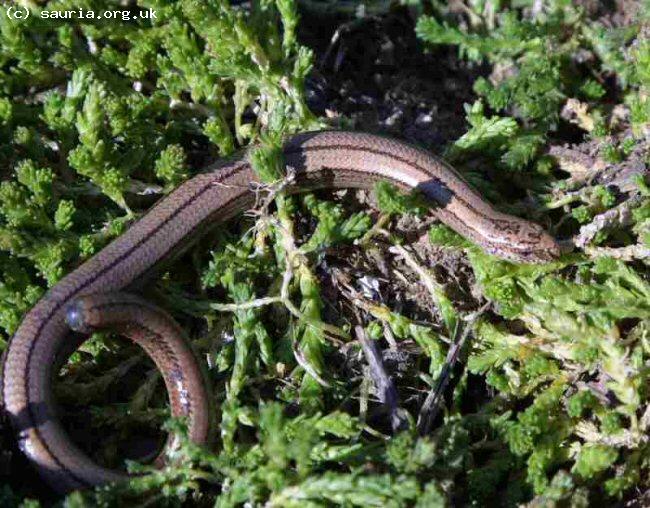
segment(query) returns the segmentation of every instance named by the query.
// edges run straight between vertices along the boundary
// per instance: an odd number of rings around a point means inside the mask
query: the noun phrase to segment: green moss
[[[249,158],[266,186],[258,189],[261,201],[272,191],[274,199],[260,221],[247,216],[209,235],[147,289],[182,322],[202,358],[208,357],[220,422],[218,446],[207,450],[187,442],[185,423],[172,420],[166,425],[182,439],[172,466],[159,470],[132,463],[131,470],[151,472],[120,484],[69,495],[65,506],[129,505],[428,506],[547,503],[576,506],[614,503],[648,484],[648,449],[639,426],[648,410],[650,287],[645,262],[590,257],[577,252],[540,266],[509,263],[490,256],[445,226],[435,225],[428,232],[432,244],[466,251],[470,268],[458,271],[472,294],[447,294],[447,267],[429,267],[437,283],[428,299],[368,303],[363,313],[338,297],[327,253],[354,247],[376,255],[372,214],[348,207],[349,197],[329,201],[319,194],[289,197],[282,193],[285,171],[280,142],[289,134],[326,126],[307,107],[305,84],[315,58],[300,42],[301,26],[296,1],[252,2],[248,10],[216,1],[140,2],[157,10],[157,19],[118,23],[106,20],[42,21],[38,11],[66,7],[66,2],[27,3],[32,16],[20,24],[0,15],[0,304],[2,346],[44,291],[130,226],[152,204],[151,193],[169,193],[204,164],[256,142]],[[639,33],[641,19],[617,29],[591,19],[570,1],[552,0],[539,9],[530,2],[466,2],[463,13],[450,12],[442,1],[425,6],[414,30],[428,50],[451,44],[462,59],[481,64],[471,104],[465,104],[466,131],[446,147],[445,156],[498,208],[536,221],[566,240],[622,199],[607,186],[592,186],[576,193],[547,149],[550,145],[580,136],[562,110],[574,98],[586,108],[578,126],[599,148],[598,156],[614,165],[637,156],[650,120],[650,42]],[[357,311],[371,338],[381,342],[387,332],[396,342],[388,363],[408,429],[391,436],[365,369],[344,370],[362,357],[350,337]],[[87,398],[126,364],[121,356],[111,365],[107,351],[126,352],[102,335],[74,355],[74,395]],[[599,232],[591,244],[622,247],[649,241],[650,191],[644,178],[636,177],[641,201],[631,212],[631,224]],[[94,411],[94,420],[127,426],[136,406],[153,421],[162,418],[146,381],[126,405]],[[405,214],[425,215],[429,207],[418,195],[406,195],[381,182],[375,195],[386,220]],[[424,400],[447,374],[452,381],[430,436],[417,436],[416,422]],[[445,356],[465,325],[470,333],[457,370],[446,372]],[[631,130],[622,141],[609,113],[615,103],[628,107]],[[20,483],[0,490],[0,504],[31,506]],[[479,318],[465,319],[472,300],[493,304]],[[392,276],[372,274],[383,285],[392,284],[404,268],[398,263]],[[428,306],[443,316],[442,323],[423,318],[419,310]],[[351,260],[361,276],[366,262],[361,255]],[[93,367],[116,368],[103,379]],[[102,11],[106,2],[90,1],[86,7]]]
[[[572,471],[584,478],[590,478],[610,467],[616,461],[618,454],[616,450],[608,446],[596,444],[589,444],[582,447],[574,465]]]

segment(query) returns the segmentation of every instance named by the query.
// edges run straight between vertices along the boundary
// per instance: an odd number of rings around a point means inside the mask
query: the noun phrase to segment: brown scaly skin
[[[17,434],[20,447],[47,481],[60,492],[102,484],[124,478],[123,474],[97,466],[74,445],[57,420],[51,392],[54,360],[64,347],[70,330],[66,317],[72,326],[85,330],[93,313],[87,309],[113,300],[119,315],[94,316],[100,322],[130,333],[154,359],[164,375],[174,413],[189,416],[194,441],[203,442],[207,435],[209,405],[200,399],[205,396],[205,389],[191,361],[173,363],[176,356],[188,359],[189,349],[175,334],[177,326],[159,310],[150,307],[143,321],[115,324],[115,319],[135,316],[126,306],[148,307],[142,300],[118,292],[136,289],[138,282],[161,262],[185,249],[206,228],[223,222],[254,205],[254,195],[250,184],[259,180],[245,157],[235,160],[221,162],[183,184],[156,205],[124,234],[59,282],[27,313],[7,349],[1,372],[1,391],[4,407]],[[446,163],[424,151],[399,141],[363,133],[326,131],[301,134],[288,140],[284,148],[285,163],[295,171],[296,178],[286,190],[292,193],[321,188],[371,188],[377,181],[386,180],[403,189],[417,188],[437,205],[434,212],[440,220],[490,253],[509,260],[534,263],[550,261],[559,255],[558,245],[539,225],[497,212],[486,202]],[[192,394],[193,405],[183,405],[187,394]],[[161,329],[152,335],[144,329],[152,327]]]

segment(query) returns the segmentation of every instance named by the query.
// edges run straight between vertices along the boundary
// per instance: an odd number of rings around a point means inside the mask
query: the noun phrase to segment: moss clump
[[[438,250],[466,252],[466,264],[447,264],[442,276],[418,264],[408,242],[390,226],[425,219],[427,205],[417,196],[404,196],[385,183],[376,187],[377,216],[350,195],[285,196],[281,139],[292,133],[326,126],[307,107],[306,79],[316,58],[301,41],[297,1],[253,2],[246,8],[219,1],[153,1],[119,7],[133,16],[127,23],[104,19],[45,20],[40,13],[71,7],[65,2],[27,3],[31,16],[20,23],[0,13],[0,336],[3,346],[27,310],[64,275],[120,234],[155,201],[211,162],[255,142],[251,158],[263,182],[256,211],[209,235],[151,285],[152,296],[179,320],[204,358],[219,406],[218,446],[206,450],[186,441],[184,423],[167,418],[160,380],[133,350],[109,336],[97,336],[75,355],[56,393],[67,404],[89,407],[88,426],[107,443],[93,458],[115,458],[119,443],[134,424],[150,430],[163,426],[181,436],[182,445],[165,470],[131,463],[131,470],[151,472],[121,484],[71,494],[61,501],[67,506],[188,503],[221,506],[414,506],[552,504],[615,504],[648,486],[650,284],[646,258],[650,231],[650,193],[643,173],[624,180],[625,170],[647,159],[650,112],[650,49],[643,11],[626,26],[613,26],[567,1],[468,2],[461,14],[441,2],[412,7],[418,18],[413,29],[428,52],[457,47],[458,57],[482,68],[472,87],[476,98],[463,109],[468,130],[447,146],[445,157],[466,172],[473,183],[504,210],[539,221],[558,237],[574,239],[579,248],[544,266],[517,265],[492,258],[444,226],[434,225],[427,236]],[[358,334],[359,327],[376,347],[390,349],[384,359],[400,401],[391,402],[377,389]],[[34,485],[7,476],[0,494],[0,505],[36,506]],[[491,306],[477,317],[470,312],[473,296],[448,292],[449,280],[458,277]],[[591,165],[566,159],[567,142],[588,144]],[[127,401],[112,401],[109,393],[118,382],[131,386]],[[432,415],[439,408],[431,433],[420,437],[418,421]],[[98,12],[115,7],[114,3],[92,0],[84,8]],[[155,19],[133,17],[149,7],[157,12]],[[614,178],[591,182],[609,167]],[[305,5],[305,16],[314,16],[314,5]],[[419,284],[427,295],[408,293]]]

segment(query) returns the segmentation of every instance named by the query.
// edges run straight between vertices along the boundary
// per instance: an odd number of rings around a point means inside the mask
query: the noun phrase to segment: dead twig
[[[636,244],[618,248],[606,247],[594,247],[588,246],[584,248],[585,253],[590,257],[594,258],[603,257],[609,257],[625,261],[642,260],[646,260],[650,259],[650,248],[642,244]]]
[[[397,390],[392,378],[387,372],[385,368],[380,350],[376,341],[369,339],[365,330],[362,326],[358,325],[354,328],[355,335],[360,344],[369,367],[369,372],[375,386],[378,397],[381,403],[385,405],[390,413],[391,425],[393,433],[403,429],[408,425],[408,421],[402,416],[398,401],[398,395]]]
[[[588,224],[581,227],[578,236],[573,240],[577,247],[583,248],[594,239],[598,232],[605,231],[618,228],[622,228],[631,224],[633,220],[632,211],[642,202],[642,197],[637,195],[598,215]]]
[[[436,385],[428,394],[418,416],[417,428],[420,435],[426,435],[430,433],[434,422],[439,412],[442,399],[452,377],[452,372],[457,362],[476,321],[487,309],[492,304],[488,302],[477,311],[464,319],[462,325],[458,326],[456,335],[448,351],[444,366],[437,380]]]

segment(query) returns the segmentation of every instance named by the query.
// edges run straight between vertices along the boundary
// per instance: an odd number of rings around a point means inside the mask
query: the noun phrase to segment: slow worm
[[[0,373],[3,405],[16,432],[20,447],[48,483],[61,492],[97,485],[124,478],[126,474],[98,466],[74,444],[57,419],[51,387],[58,359],[67,356],[80,340],[71,336],[71,328],[83,332],[102,327],[112,328],[138,342],[153,359],[163,373],[174,415],[187,415],[190,423],[190,438],[200,443],[207,439],[209,420],[208,396],[196,362],[177,325],[162,311],[125,291],[134,291],[161,261],[179,254],[208,227],[222,223],[254,205],[255,196],[250,184],[258,180],[245,155],[237,159],[221,161],[183,184],[159,202],[126,232],[51,288],[27,314],[7,347]],[[550,261],[559,255],[558,245],[539,225],[496,211],[465,183],[452,167],[429,153],[399,141],[364,133],[325,131],[297,135],[287,141],[284,147],[285,164],[295,170],[295,178],[285,190],[290,193],[325,188],[371,188],[378,180],[387,180],[402,189],[418,189],[437,205],[433,212],[440,220],[490,253],[509,260],[534,263]]]

